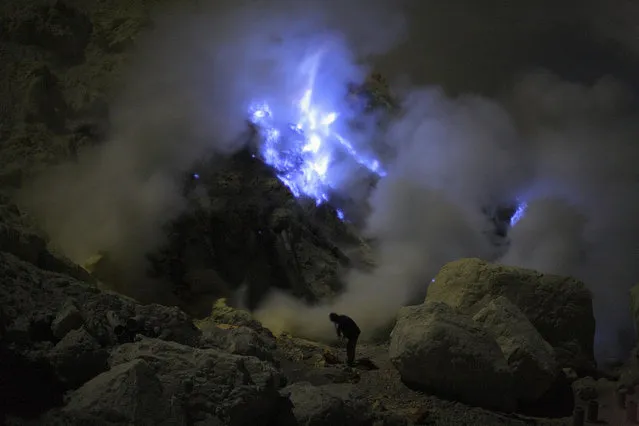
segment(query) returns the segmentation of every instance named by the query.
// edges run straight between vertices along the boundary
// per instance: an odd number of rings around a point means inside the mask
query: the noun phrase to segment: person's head
[[[329,319],[333,322],[337,322],[339,315],[335,313],[330,313],[329,315]]]

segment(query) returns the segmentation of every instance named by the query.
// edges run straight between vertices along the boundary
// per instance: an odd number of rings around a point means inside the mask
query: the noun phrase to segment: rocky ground
[[[424,303],[400,309],[391,337],[382,343],[360,342],[356,366],[344,367],[345,348],[283,335],[275,336],[246,312],[228,307],[222,300],[243,286],[248,287],[247,306],[254,307],[275,282],[284,290],[311,303],[341,291],[340,271],[351,266],[370,267],[367,244],[327,206],[317,209],[300,205],[264,165],[241,152],[220,167],[202,172],[198,185],[204,185],[209,209],[196,205],[168,226],[166,246],[150,256],[154,275],[173,284],[176,306],[165,306],[127,297],[108,253],[100,253],[81,267],[52,250],[47,237],[9,196],[0,195],[0,417],[7,425],[380,425],[571,425],[573,410],[598,400],[599,419],[618,426],[632,409],[639,368],[635,357],[617,374],[597,372],[593,355],[594,321],[591,296],[581,281],[489,264],[476,259],[463,259],[445,266],[430,286]],[[152,26],[149,12],[163,1],[0,1],[0,188],[9,194],[44,166],[73,158],[81,148],[102,143],[109,131],[109,103],[139,32]],[[618,388],[628,395],[627,403],[618,403]]]
[[[282,335],[275,337],[247,314],[217,303],[210,318],[194,321],[178,309],[156,305],[140,305],[125,297],[99,290],[92,284],[80,281],[66,274],[42,269],[3,251],[0,256],[3,280],[0,298],[3,308],[2,363],[2,410],[7,413],[6,424],[50,425],[55,424],[168,424],[284,425],[289,424],[389,424],[565,424],[562,420],[535,420],[514,415],[499,414],[447,401],[405,387],[389,358],[388,345],[361,345],[357,364],[354,369],[343,367],[343,349]]]
[[[5,220],[0,256],[0,303],[2,307],[1,376],[2,412],[8,414],[4,423],[16,425],[182,425],[331,425],[492,425],[569,424],[574,403],[570,383],[590,367],[591,347],[555,330],[553,347],[537,334],[544,321],[573,321],[545,302],[534,311],[547,310],[534,327],[523,328],[533,316],[518,314],[517,302],[525,301],[531,313],[537,296],[525,291],[526,285],[540,293],[540,283],[531,281],[533,271],[503,269],[473,259],[451,263],[441,271],[425,304],[402,309],[389,343],[361,343],[355,368],[344,367],[345,349],[284,335],[275,336],[247,313],[228,307],[222,299],[213,305],[210,316],[197,321],[176,307],[144,305],[119,294],[99,289],[86,271],[48,251],[40,237]],[[510,282],[519,291],[498,297],[499,281],[487,280],[481,293],[450,289],[468,281],[460,275],[489,274],[491,270],[510,274]],[[585,290],[575,281],[552,299],[567,306],[578,302]],[[493,299],[470,318],[458,306],[469,306],[492,293]],[[584,325],[592,311],[588,303],[568,309]],[[498,326],[498,312],[508,312],[517,328],[509,332]],[[512,410],[554,414],[554,419],[511,414]],[[554,356],[555,348],[568,347],[573,355]],[[559,370],[574,360],[571,377]],[[578,394],[578,405],[594,397],[582,392]],[[513,405],[525,398],[537,400],[538,404]],[[458,294],[446,304],[441,299],[447,294]],[[9,205],[4,208],[20,218],[19,211]],[[566,278],[544,277],[549,282]]]

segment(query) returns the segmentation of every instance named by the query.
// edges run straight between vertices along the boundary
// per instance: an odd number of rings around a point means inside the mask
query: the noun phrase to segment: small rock
[[[599,395],[597,388],[597,382],[591,377],[586,377],[576,381],[572,384],[574,395],[575,393],[576,397],[583,401],[588,401],[597,399]]]
[[[81,327],[82,327],[84,320],[81,313],[72,301],[68,301],[63,307],[54,319],[51,325],[52,332],[56,338],[61,339],[68,333]]]
[[[75,388],[99,374],[107,370],[108,366],[107,362],[108,354],[88,332],[84,328],[81,328],[68,332],[64,337],[53,349],[49,355],[49,359],[61,381],[71,388]]]

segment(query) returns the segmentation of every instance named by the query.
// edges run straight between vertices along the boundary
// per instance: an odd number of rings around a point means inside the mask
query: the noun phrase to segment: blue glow
[[[359,153],[350,141],[335,130],[333,125],[339,118],[339,113],[314,104],[314,70],[312,70],[299,97],[293,100],[295,113],[293,118],[277,117],[269,104],[263,101],[254,101],[249,108],[249,120],[258,128],[260,136],[259,156],[267,164],[274,168],[277,176],[291,191],[295,197],[310,197],[319,205],[329,200],[331,186],[334,161],[339,153],[345,153],[358,164],[364,166],[371,172],[381,177],[386,174],[378,160]],[[276,124],[276,117],[278,122],[290,122],[284,129]],[[337,214],[340,219],[344,220],[344,213],[338,210]]]
[[[510,220],[510,226],[512,227],[516,225],[524,216],[526,212],[528,206],[526,202],[520,202],[518,205],[516,210]]]

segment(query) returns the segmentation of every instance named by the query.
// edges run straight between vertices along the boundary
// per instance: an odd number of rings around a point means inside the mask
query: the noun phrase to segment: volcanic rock
[[[252,357],[246,357],[224,353],[213,349],[198,349],[173,342],[168,342],[156,339],[144,338],[136,342],[119,346],[111,355],[110,364],[114,367],[143,359],[153,370],[162,384],[162,394],[165,401],[172,401],[173,410],[186,414],[193,421],[203,421],[209,416],[216,416],[223,420],[225,424],[249,425],[254,424],[268,424],[268,420],[278,416],[280,398],[278,392],[281,381],[279,373],[269,364]]]
[[[477,259],[462,259],[447,264],[440,271],[428,289],[426,300],[443,302],[456,309],[469,315],[475,315],[489,302],[499,296],[503,296],[519,308],[542,336],[554,349],[560,367],[568,367],[580,371],[592,371],[595,365],[593,349],[595,325],[592,302],[592,296],[583,283],[573,278],[546,274],[531,270],[493,264]]]
[[[491,301],[474,316],[473,320],[479,323],[494,336],[504,355],[513,373],[516,394],[519,399],[533,401],[541,397],[552,385],[559,372],[553,348],[547,343],[521,311],[505,297],[501,296]]]
[[[358,407],[353,406],[348,400],[345,400],[328,386],[314,386],[307,382],[299,382],[282,389],[281,393],[289,398],[293,405],[293,413],[298,425],[317,426],[329,426],[333,425],[344,426],[348,426],[356,424],[364,424],[370,415]]]
[[[392,332],[389,353],[392,362],[405,382],[442,396],[474,405],[506,411],[515,410],[516,398],[514,391],[514,379],[506,359],[494,337],[468,316],[457,313],[445,303],[428,301],[422,305],[400,308],[395,327]]]
[[[94,419],[106,420],[112,423],[120,424],[124,423],[144,425],[157,424],[161,425],[180,424],[184,421],[171,410],[172,401],[164,396],[162,384],[153,371],[145,361],[137,359],[121,364],[94,378],[72,394],[63,412],[72,413],[75,418],[89,422]]]

